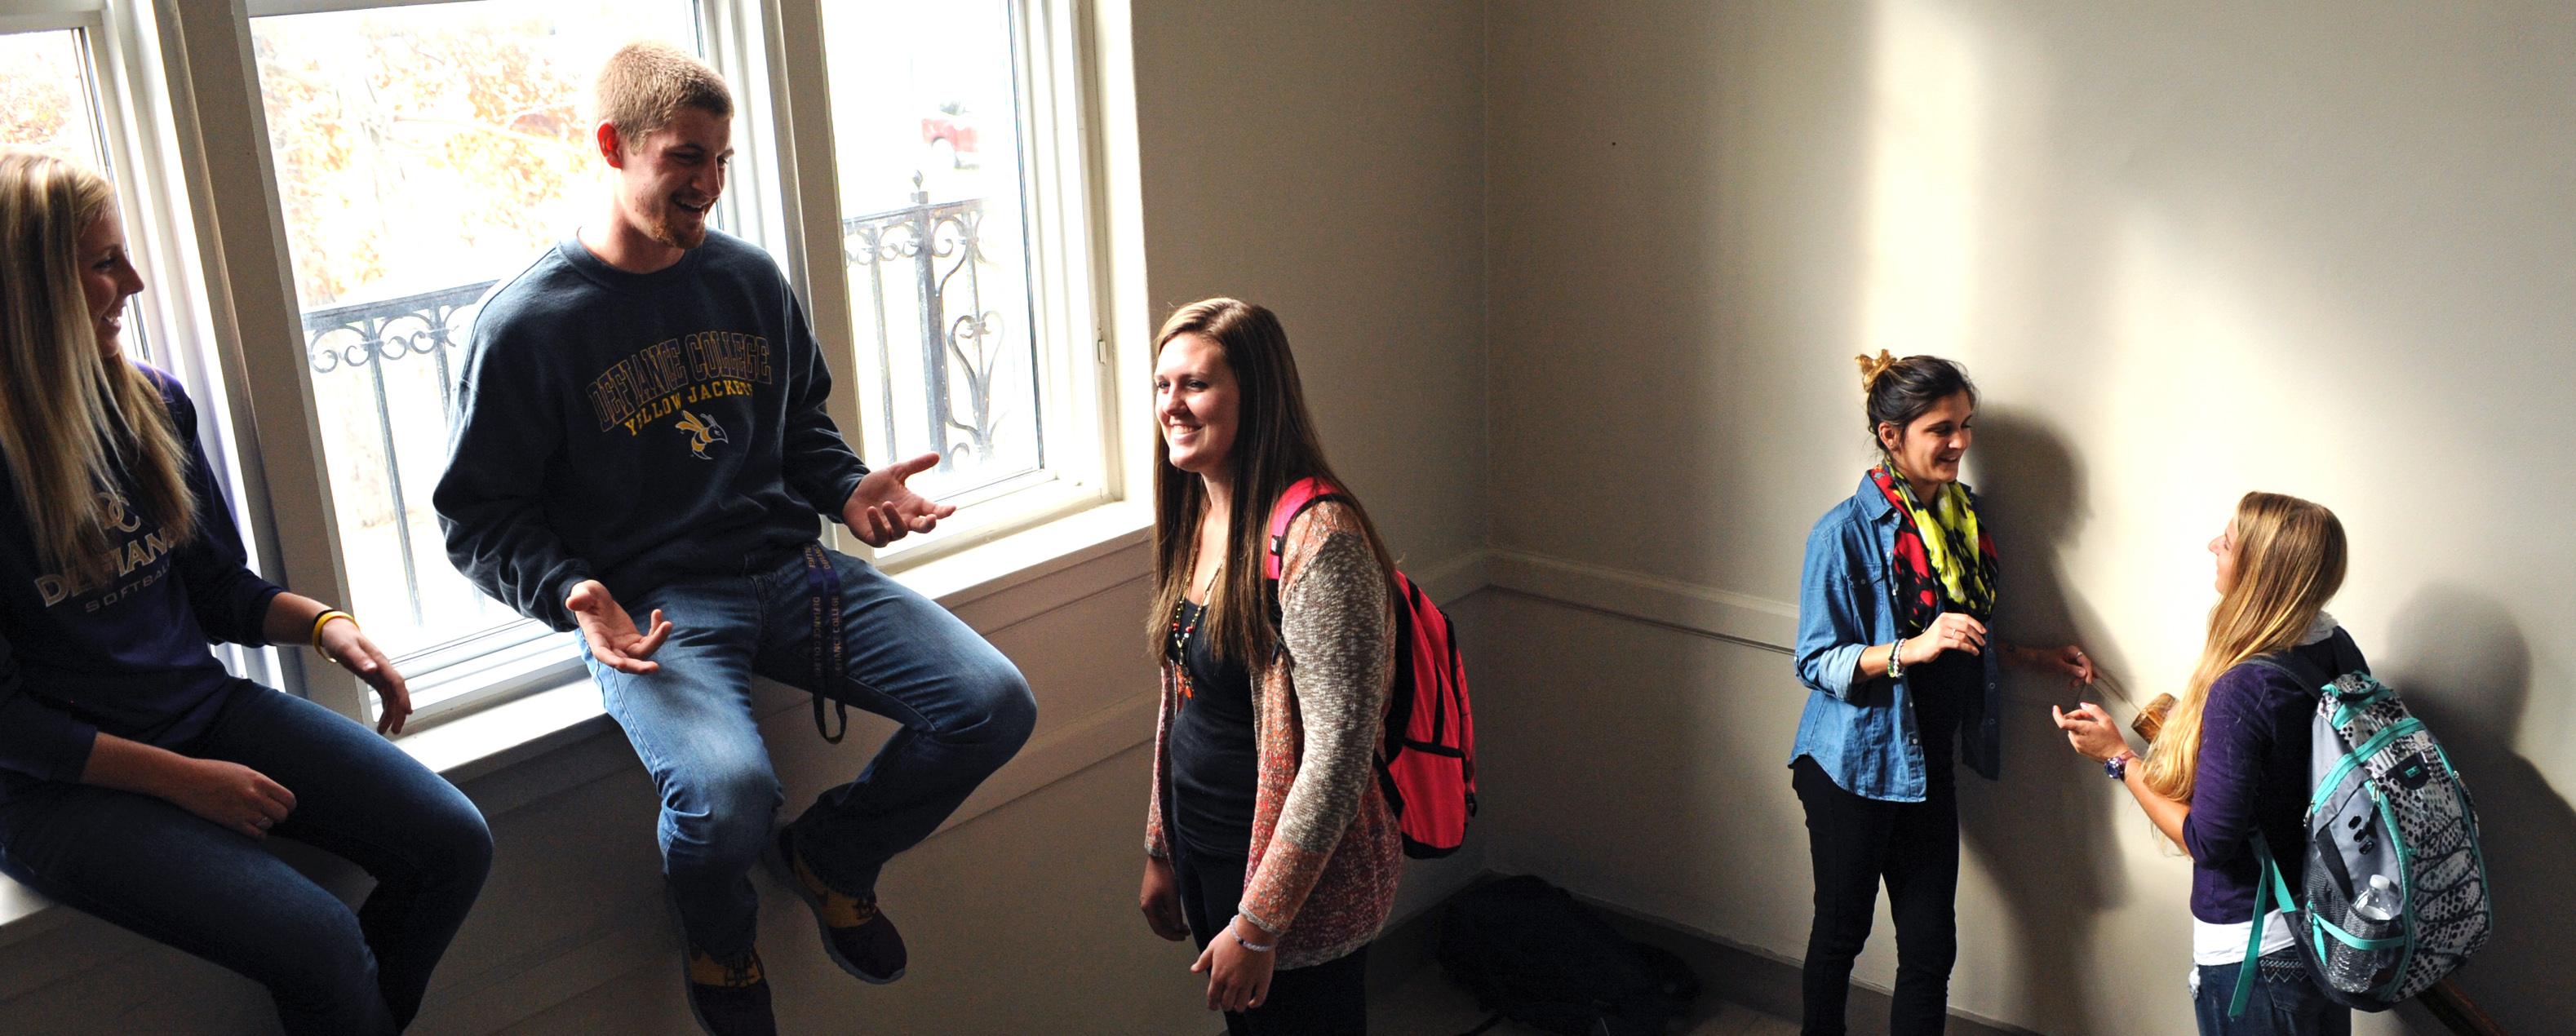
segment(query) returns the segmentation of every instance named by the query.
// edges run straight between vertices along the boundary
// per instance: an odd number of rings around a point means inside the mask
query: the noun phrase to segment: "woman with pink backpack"
[[[1207,1002],[1234,1034],[1360,1034],[1366,1031],[1365,950],[1391,910],[1406,844],[1376,766],[1397,667],[1396,575],[1392,561],[1362,506],[1341,487],[1322,454],[1284,332],[1270,310],[1221,297],[1182,307],[1156,338],[1155,601],[1148,627],[1163,672],[1140,906],[1153,932],[1167,939],[1193,938],[1202,950],[1191,970],[1208,975]],[[1310,480],[1331,490],[1302,504],[1275,543],[1271,534],[1273,504]]]

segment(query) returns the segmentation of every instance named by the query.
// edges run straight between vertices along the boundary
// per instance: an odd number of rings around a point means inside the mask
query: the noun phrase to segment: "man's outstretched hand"
[[[936,466],[940,455],[929,453],[867,473],[845,503],[841,516],[855,535],[871,547],[882,547],[913,532],[930,532],[939,520],[954,514],[955,506],[938,504],[914,492],[906,483],[909,477]]]
[[[665,641],[674,628],[657,608],[652,612],[650,632],[639,632],[627,611],[613,597],[610,591],[596,579],[578,582],[566,602],[567,609],[573,614],[594,659],[618,671],[633,674],[657,672],[659,664],[647,660]]]

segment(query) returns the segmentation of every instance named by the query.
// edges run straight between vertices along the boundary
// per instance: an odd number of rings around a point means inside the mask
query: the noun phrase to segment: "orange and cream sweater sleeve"
[[[1291,529],[1281,584],[1281,635],[1286,651],[1285,689],[1271,672],[1256,723],[1261,763],[1254,827],[1255,855],[1240,909],[1248,919],[1271,933],[1288,931],[1375,787],[1374,756],[1382,738],[1393,660],[1389,582],[1353,513],[1329,501],[1314,508]]]

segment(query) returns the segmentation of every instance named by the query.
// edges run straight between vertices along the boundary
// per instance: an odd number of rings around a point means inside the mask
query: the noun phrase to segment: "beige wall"
[[[1364,2],[1206,3],[1201,0],[1136,0],[1136,65],[1152,314],[1157,323],[1180,305],[1214,295],[1233,295],[1274,308],[1288,333],[1329,453],[1410,569],[1438,568],[1482,546],[1485,397],[1483,331],[1483,125],[1481,4],[1462,0],[1393,4]]]
[[[1986,494],[2006,563],[2004,635],[2037,642],[2074,634],[2139,698],[2174,687],[2194,657],[2210,579],[2202,545],[2253,487],[2308,495],[2337,509],[2353,537],[2353,574],[2333,609],[2455,750],[2485,810],[2501,934],[2461,981],[2515,1033],[2562,1030],[2576,1003],[2556,975],[2576,947],[2567,877],[2576,861],[2576,662],[2562,642],[2576,548],[2555,530],[2576,497],[2563,477],[2576,269],[2576,14],[2545,3],[2218,5],[1879,0],[1873,3],[1496,3],[1487,10],[1494,547],[1609,569],[1594,581],[1747,606],[1793,600],[1805,530],[1854,484],[1867,459],[1851,355],[1883,348],[1964,359],[1986,392],[1968,478]],[[1492,855],[1789,958],[1802,955],[1809,884],[1800,814],[1782,767],[1803,695],[1783,654],[1512,596],[1494,614],[1503,686],[1480,682],[1498,823]],[[2051,1034],[2186,1032],[2187,862],[2158,851],[2132,806],[2057,743],[2045,709],[2071,692],[2027,680],[2011,685],[2006,782],[1968,784],[1958,1007]],[[1861,964],[1864,980],[1890,981],[1893,948],[1882,934]]]

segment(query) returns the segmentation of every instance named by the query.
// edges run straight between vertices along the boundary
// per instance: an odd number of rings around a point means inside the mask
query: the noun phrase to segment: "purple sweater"
[[[12,476],[0,471],[0,798],[37,781],[78,782],[98,731],[164,747],[177,745],[201,732],[233,678],[206,647],[211,640],[262,644],[262,623],[278,588],[246,569],[244,547],[195,435],[198,417],[190,399],[169,375],[144,367],[160,388],[189,450],[187,479],[198,500],[198,534],[186,544],[169,545],[156,522],[125,508],[109,534],[120,574],[111,584],[74,591],[39,563]]]
[[[2184,844],[2194,862],[2191,911],[2198,920],[2219,925],[2249,922],[2261,870],[2251,839],[2261,830],[2291,888],[2302,888],[2305,811],[2309,794],[2311,727],[2321,692],[2273,668],[2247,663],[2228,670],[2211,685],[2204,715],[2193,802],[2182,829]],[[2327,640],[2293,649],[2321,673],[2332,674],[2368,669],[2357,648],[2339,627]]]

